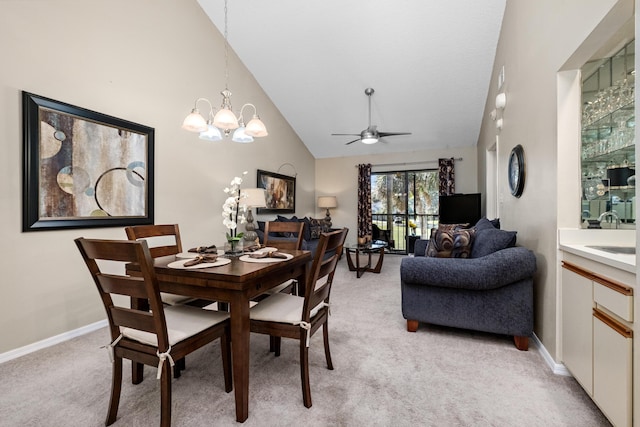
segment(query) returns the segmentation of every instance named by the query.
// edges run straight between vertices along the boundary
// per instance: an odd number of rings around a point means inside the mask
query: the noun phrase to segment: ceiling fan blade
[[[360,140],[362,138],[358,138],[356,139],[346,143],[345,145],[348,145]]]
[[[378,132],[378,135],[381,137],[391,136],[404,135],[410,135],[413,133],[401,132]]]
[[[333,133],[332,136],[360,136],[360,134],[344,133]]]

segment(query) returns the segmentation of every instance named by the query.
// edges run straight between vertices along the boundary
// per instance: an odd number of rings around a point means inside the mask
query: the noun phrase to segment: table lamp
[[[319,208],[326,208],[326,212],[325,221],[330,229],[332,225],[331,218],[329,208],[337,208],[337,200],[335,196],[322,196],[318,198],[318,202],[317,204]]]
[[[261,188],[251,188],[243,190],[243,192],[246,196],[242,201],[247,207],[247,222],[245,226],[244,240],[248,242],[255,242],[258,236],[255,230],[256,226],[253,222],[252,208],[266,207],[265,189]]]

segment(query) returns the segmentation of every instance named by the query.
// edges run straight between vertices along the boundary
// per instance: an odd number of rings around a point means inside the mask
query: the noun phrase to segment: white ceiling
[[[321,158],[472,146],[477,143],[506,0],[369,0],[228,0],[228,34],[229,44],[315,157]],[[334,133],[359,133],[368,126],[368,101],[364,91],[368,86],[376,89],[372,99],[372,124],[385,132],[412,132],[410,136],[387,137],[376,144],[345,143],[357,137],[330,135]],[[224,33],[224,0],[197,0],[219,30]],[[260,116],[268,127],[268,117]]]

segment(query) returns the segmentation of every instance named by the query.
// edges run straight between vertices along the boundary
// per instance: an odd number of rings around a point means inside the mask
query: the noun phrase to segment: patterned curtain
[[[372,233],[372,221],[371,198],[371,164],[358,164],[358,230],[357,237],[359,238],[370,237]]]
[[[450,158],[444,159],[442,158],[438,160],[439,166],[439,195],[450,195],[455,193],[455,181],[454,162],[454,158]]]

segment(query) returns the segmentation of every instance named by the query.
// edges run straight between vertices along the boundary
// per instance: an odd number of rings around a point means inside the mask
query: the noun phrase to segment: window
[[[391,234],[395,244],[393,249],[398,252],[406,252],[407,236],[415,235],[429,238],[429,230],[437,225],[438,205],[438,170],[428,170],[383,172],[374,172],[371,176],[372,210],[373,223],[383,230],[392,230]]]

